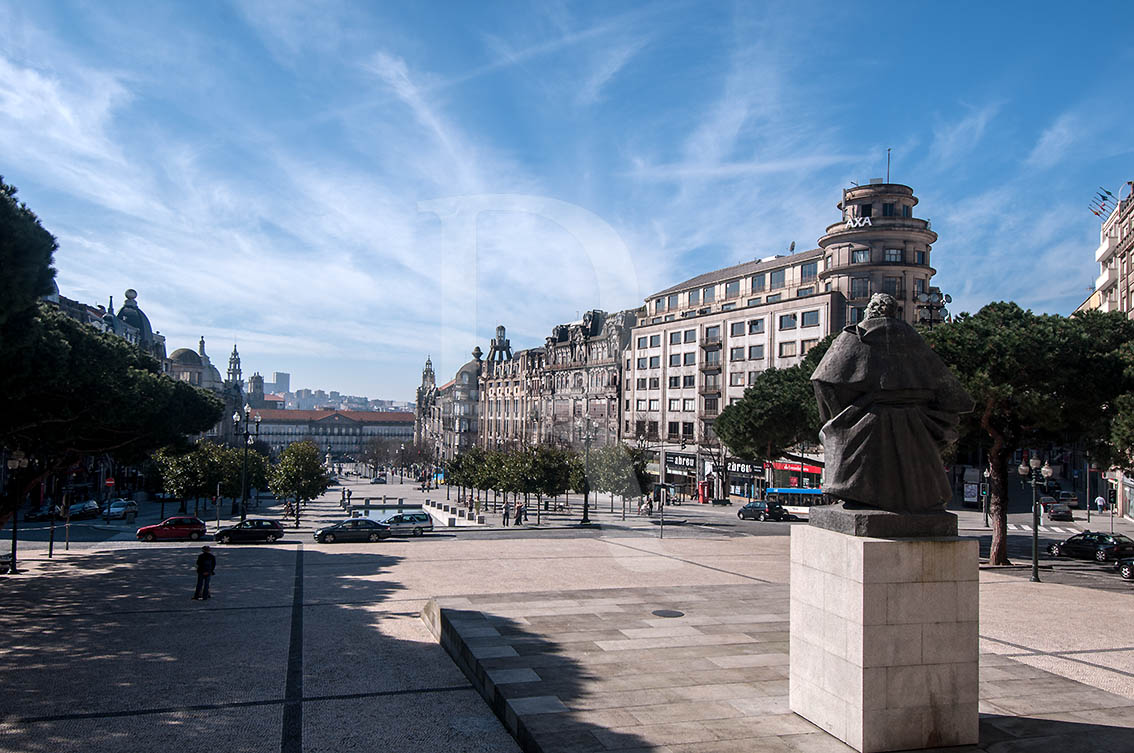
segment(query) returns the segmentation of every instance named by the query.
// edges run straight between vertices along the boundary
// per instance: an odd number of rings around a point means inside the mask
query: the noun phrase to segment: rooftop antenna
[[[891,183],[890,182],[890,174],[891,152],[892,148],[887,148],[887,157],[886,180],[887,184]]]

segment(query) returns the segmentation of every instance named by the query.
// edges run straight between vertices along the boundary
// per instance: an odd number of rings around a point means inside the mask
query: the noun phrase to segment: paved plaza
[[[736,527],[735,511],[715,511],[657,536],[656,524],[642,520],[579,529],[566,519],[545,531],[465,531],[363,544],[316,545],[310,527],[341,517],[334,491],[308,507],[302,527],[274,546],[216,547],[218,570],[210,602],[191,602],[195,543],[135,543],[129,530],[76,544],[48,561],[42,540],[22,544],[24,574],[5,578],[0,596],[1,751],[461,751],[520,751],[501,718],[523,721],[525,750],[828,751],[845,749],[784,709],[788,567],[786,525]],[[1044,570],[1045,583],[1030,584],[1022,568],[981,573],[982,748],[991,751],[1134,751],[1134,646],[1124,629],[1134,603],[1131,588],[1098,589],[1085,579],[1055,583],[1057,571]],[[429,628],[430,602],[450,610],[449,621],[475,661],[461,669]],[[485,675],[506,702],[485,700]],[[684,613],[679,618],[652,614],[665,608]]]

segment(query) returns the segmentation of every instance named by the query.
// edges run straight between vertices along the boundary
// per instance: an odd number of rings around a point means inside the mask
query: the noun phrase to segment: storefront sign
[[[802,469],[804,473],[819,474],[823,473],[821,467],[795,462],[789,462],[775,461],[771,464],[775,470],[793,471],[798,473]]]
[[[694,469],[696,466],[696,456],[692,454],[674,453],[666,453],[666,467],[676,469]]]
[[[726,471],[730,474],[764,477],[764,470],[762,466],[754,464],[750,462],[733,459],[726,460]]]

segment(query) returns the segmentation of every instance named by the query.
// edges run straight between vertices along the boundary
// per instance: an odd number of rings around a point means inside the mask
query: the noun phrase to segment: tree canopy
[[[299,503],[307,502],[321,495],[329,486],[328,476],[322,464],[322,458],[319,447],[312,441],[306,440],[289,444],[281,453],[278,464],[271,470],[268,482],[270,490],[277,498],[294,499]]]
[[[38,218],[27,206],[16,199],[17,189],[5,183],[0,175],[0,283],[0,352],[6,352],[9,342],[20,341],[29,320],[34,317],[38,299],[51,293],[55,272],[51,265],[53,254],[57,247],[56,240],[41,224]]]

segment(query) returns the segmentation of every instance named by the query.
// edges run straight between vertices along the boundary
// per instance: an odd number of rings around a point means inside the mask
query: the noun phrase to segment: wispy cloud
[[[947,169],[951,163],[968,155],[984,138],[988,125],[996,116],[1000,109],[1000,104],[994,103],[978,107],[968,107],[968,113],[958,119],[941,122],[933,128],[933,141],[930,147],[930,159],[941,169]]]
[[[576,102],[582,106],[592,105],[600,100],[603,89],[627,63],[645,47],[647,43],[645,39],[619,44],[608,50],[604,50],[595,63],[590,74],[583,83],[576,98]]]
[[[1043,132],[1026,161],[1027,165],[1042,169],[1051,168],[1063,161],[1078,139],[1083,138],[1086,125],[1082,118],[1075,112],[1066,112],[1061,115]]]

